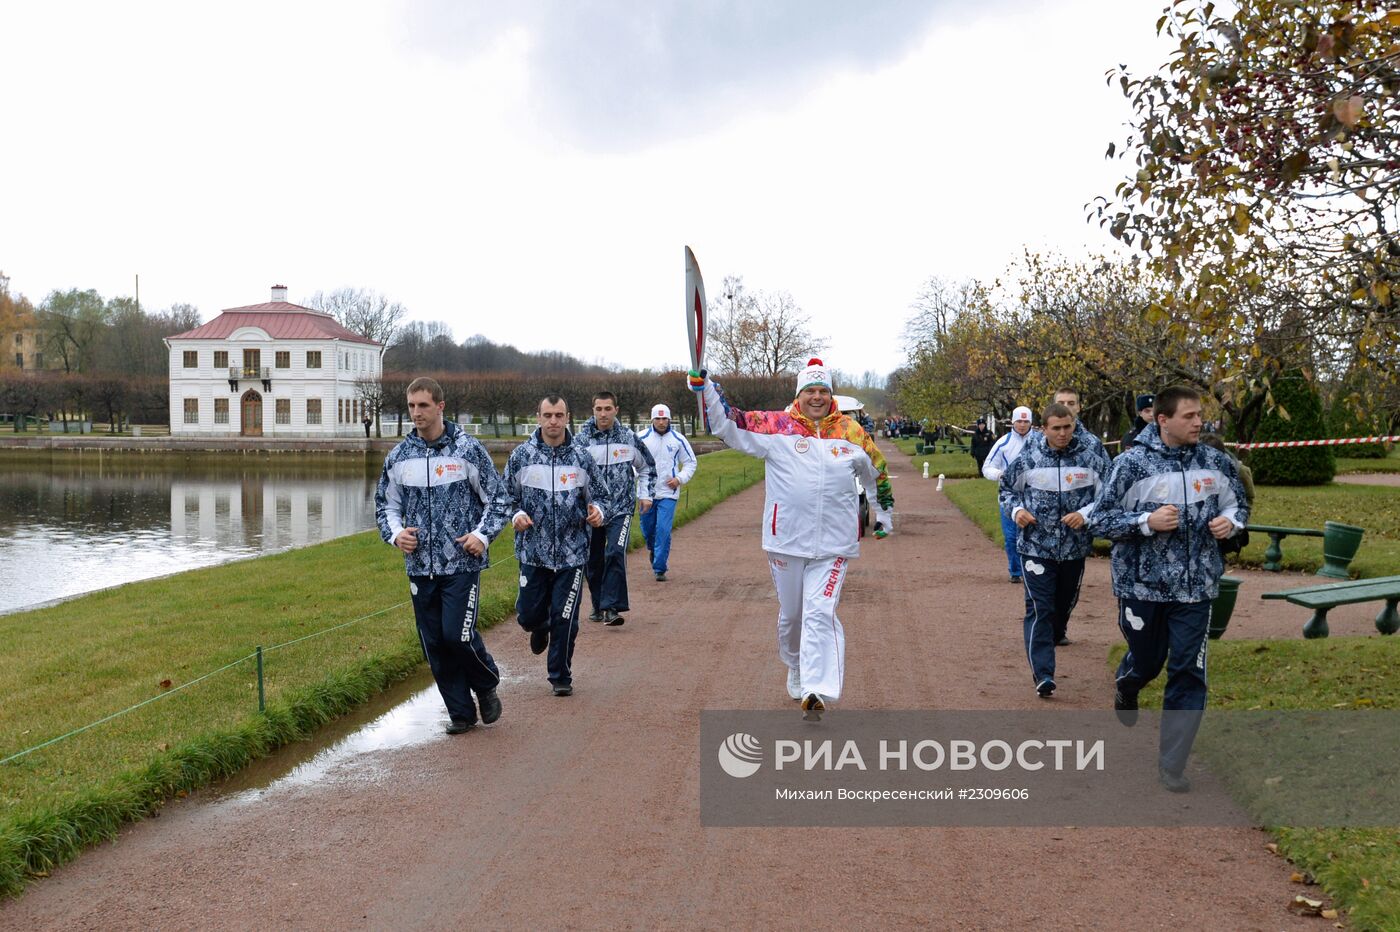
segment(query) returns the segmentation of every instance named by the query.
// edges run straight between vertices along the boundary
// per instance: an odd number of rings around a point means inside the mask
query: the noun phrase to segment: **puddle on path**
[[[209,800],[224,803],[253,803],[283,791],[322,785],[374,783],[386,774],[377,761],[380,753],[448,739],[443,730],[449,718],[427,668],[391,688],[362,707],[325,726],[312,738],[287,746],[267,758],[254,762],[241,772],[206,791]],[[525,676],[512,673],[502,664],[501,683],[524,682]]]

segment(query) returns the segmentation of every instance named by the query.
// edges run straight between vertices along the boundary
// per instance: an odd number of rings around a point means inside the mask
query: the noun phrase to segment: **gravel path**
[[[1334,476],[1334,481],[1348,484],[1393,486],[1400,486],[1400,473],[1353,473]]]
[[[620,928],[689,927],[1039,929],[1318,929],[1323,922],[1292,916],[1288,864],[1265,851],[1266,834],[1252,829],[706,829],[699,824],[697,740],[701,708],[792,709],[774,643],[776,604],[757,532],[763,491],[755,487],[677,533],[670,583],[655,584],[633,558],[633,611],[620,629],[584,624],[577,648],[574,697],[553,698],[521,631],[512,623],[486,633],[488,644],[511,676],[502,689],[505,715],[494,727],[366,754],[316,781],[230,799],[209,791],[167,807],[162,817],[133,827],[0,908],[0,928]],[[848,635],[847,709],[1036,709],[1019,641],[1021,590],[1006,583],[1002,554],[898,453],[888,449],[899,507],[899,532],[887,541],[868,540],[846,583],[841,613]],[[1092,561],[1069,647],[1060,651],[1058,707],[1105,708],[1112,687],[1104,655],[1117,639],[1105,560]],[[1303,618],[1242,594],[1239,630],[1295,636]],[[1302,581],[1254,573],[1263,586]]]

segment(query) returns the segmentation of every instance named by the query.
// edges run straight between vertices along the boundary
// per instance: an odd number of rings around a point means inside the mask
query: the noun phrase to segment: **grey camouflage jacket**
[[[1134,446],[1114,459],[1109,477],[1095,501],[1089,525],[1094,534],[1112,540],[1112,579],[1115,596],[1154,602],[1198,602],[1215,598],[1224,560],[1207,524],[1217,516],[1227,516],[1238,529],[1247,523],[1250,511],[1234,460],[1214,448],[1200,444],[1170,448],[1165,445],[1155,424],[1149,424],[1139,433]],[[1146,526],[1149,513],[1166,504],[1178,506],[1181,522],[1175,531],[1158,533]]]

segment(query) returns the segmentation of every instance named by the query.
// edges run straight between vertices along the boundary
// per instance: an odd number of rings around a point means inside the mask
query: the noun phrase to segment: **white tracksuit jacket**
[[[644,444],[652,455],[656,472],[653,493],[654,499],[679,498],[680,487],[673,489],[666,483],[669,478],[678,478],[682,487],[689,482],[696,470],[697,460],[690,443],[672,426],[665,434],[660,434],[652,427],[648,427],[637,433],[637,439]]]
[[[707,378],[703,391],[711,431],[731,448],[765,460],[766,472],[762,548],[768,552],[803,558],[859,556],[859,500],[854,480],[857,475],[868,489],[875,489],[880,474],[859,443],[845,438],[827,439],[790,432],[758,433],[739,426],[730,417],[721,393]]]

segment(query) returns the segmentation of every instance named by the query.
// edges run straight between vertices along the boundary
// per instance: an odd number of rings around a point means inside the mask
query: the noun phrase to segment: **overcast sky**
[[[1152,30],[1165,0],[861,0],[560,0],[377,2],[112,3],[101,2],[6,4],[0,72],[6,145],[0,148],[0,269],[36,304],[52,289],[94,288],[105,296],[129,295],[139,273],[143,307],[194,303],[207,321],[223,308],[268,300],[270,284],[287,283],[292,300],[345,285],[369,287],[406,304],[413,319],[447,321],[459,340],[476,333],[529,350],[555,349],[631,367],[685,364],[683,245],[693,246],[713,297],[725,274],[742,275],[749,290],[789,291],[830,343],[826,363],[849,372],[894,370],[904,358],[899,335],[921,283],[931,275],[994,277],[1025,247],[1080,253],[1111,248],[1106,235],[1084,222],[1084,203],[1112,190],[1122,166],[1102,160],[1108,141],[1122,137],[1127,105],[1103,75],[1115,63],[1154,69],[1167,55]]]

